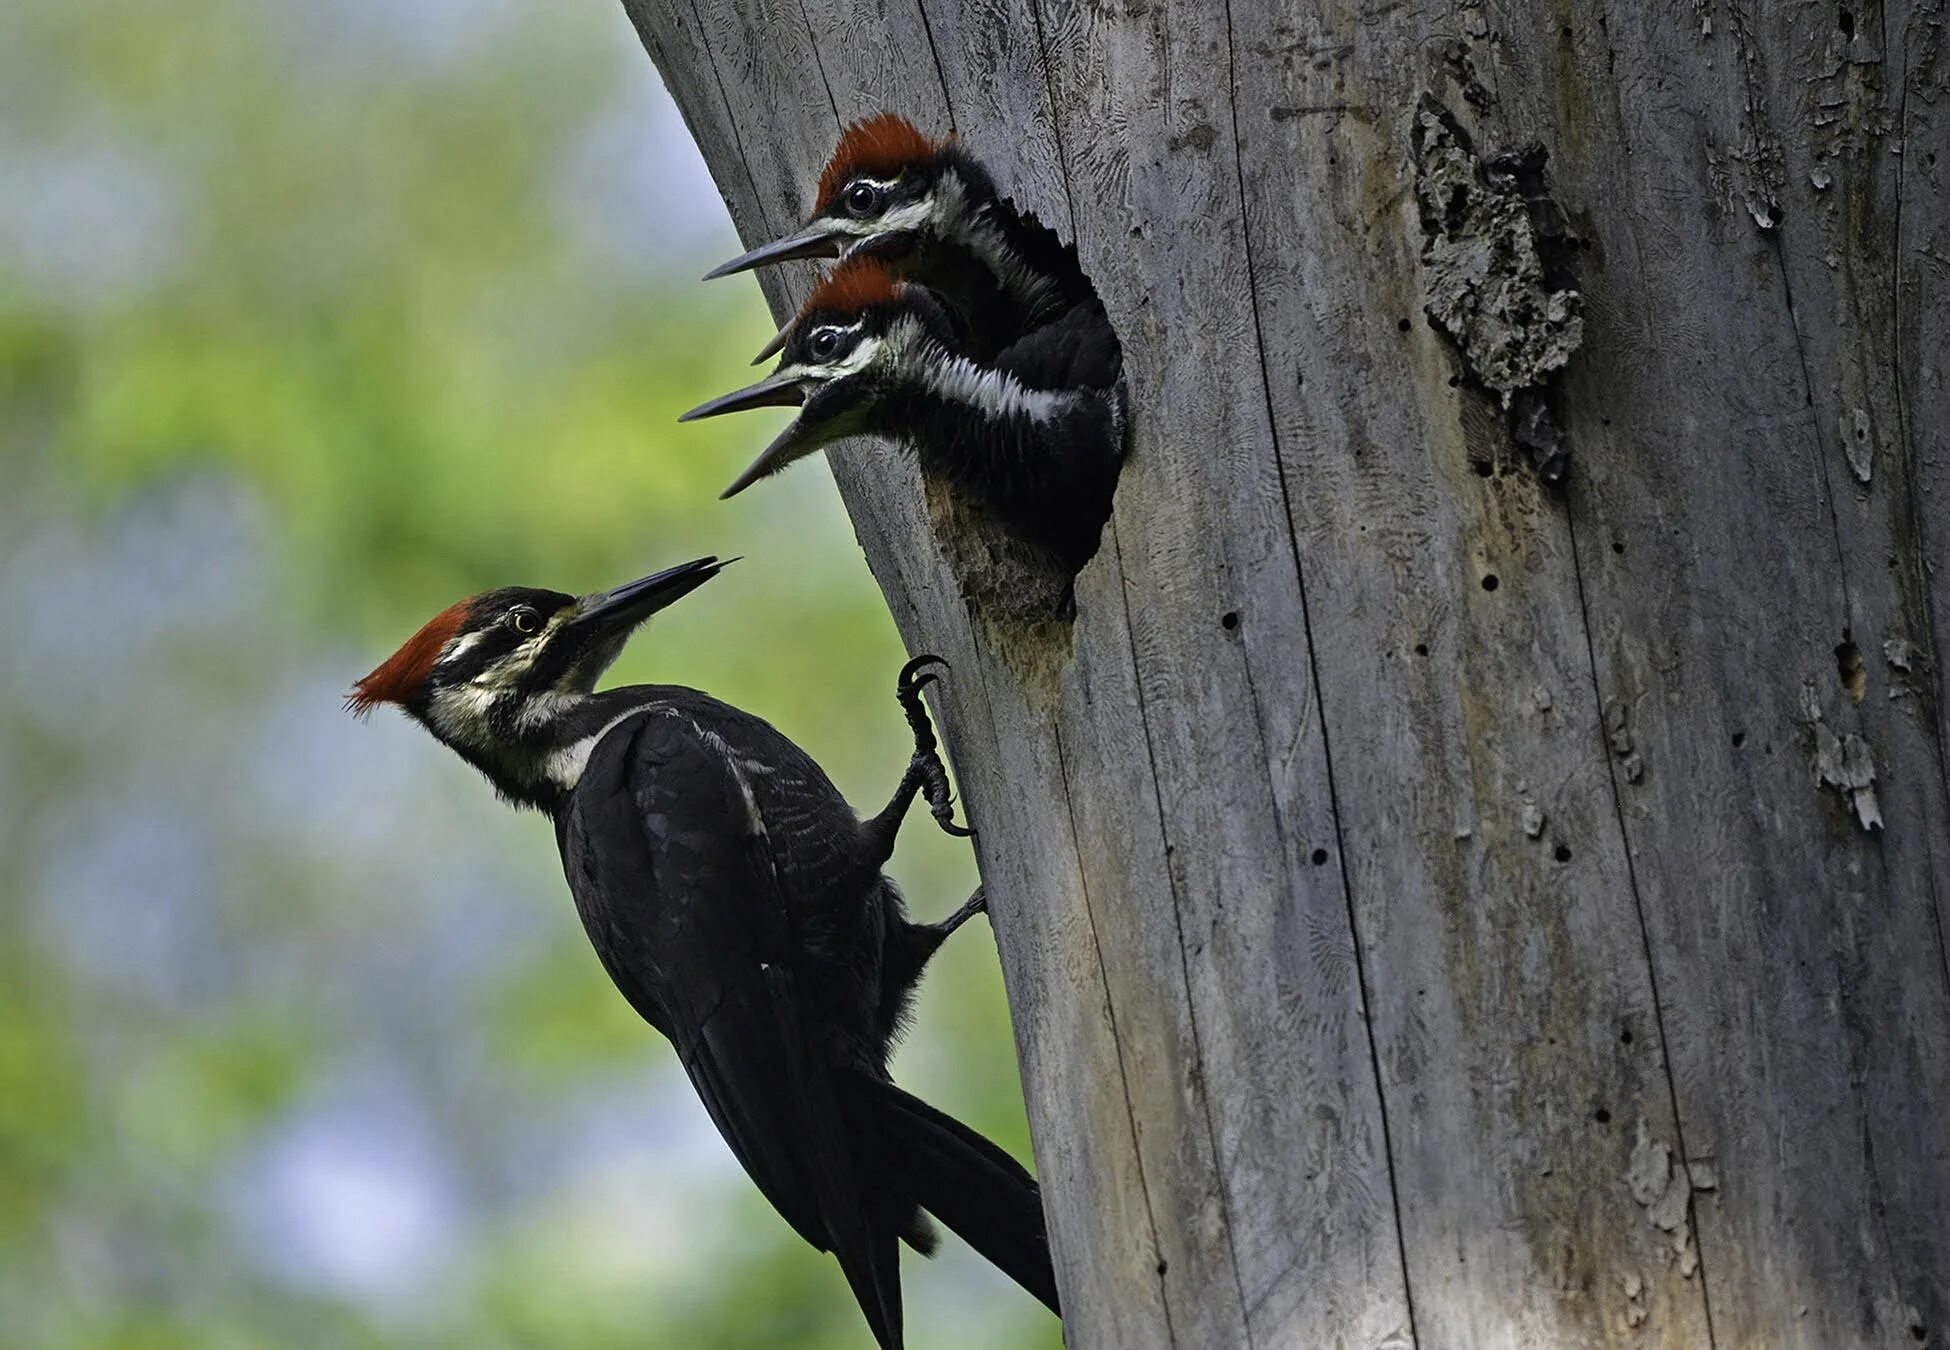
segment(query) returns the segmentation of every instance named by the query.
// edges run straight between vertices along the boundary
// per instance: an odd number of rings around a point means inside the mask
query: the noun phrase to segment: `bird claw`
[[[929,665],[939,665],[944,672],[949,669],[949,663],[943,658],[937,655],[925,653],[914,657],[904,664],[899,674],[898,688],[903,695],[923,687],[937,678],[936,674],[931,673],[919,682],[914,681],[916,674]]]
[[[939,655],[923,654],[908,661],[901,669],[897,687],[897,696],[914,738],[915,749],[912,767],[920,778],[922,792],[937,823],[944,832],[955,837],[972,837],[973,831],[954,823],[954,801],[945,766],[938,752],[938,743],[922,695],[923,689],[939,680],[940,671],[923,669],[932,665],[944,671],[950,667]]]

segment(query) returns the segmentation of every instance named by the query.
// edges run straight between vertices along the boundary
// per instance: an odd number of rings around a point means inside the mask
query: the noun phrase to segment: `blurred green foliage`
[[[878,802],[907,755],[890,687],[902,652],[826,476],[811,465],[725,506],[714,496],[769,432],[742,419],[677,429],[677,411],[738,381],[770,327],[751,283],[692,280],[736,241],[614,0],[170,0],[17,0],[0,11],[0,569],[0,1236],[0,1344],[43,1346],[862,1346],[867,1336],[831,1260],[803,1249],[736,1171],[656,1039],[609,988],[576,926],[542,821],[513,817],[453,758],[395,719],[359,727],[336,707],[340,691],[430,613],[462,594],[505,583],[591,589],[703,552],[750,557],[637,641],[614,678],[691,682],[768,716],[820,758],[856,802]],[[906,1083],[1028,1156],[994,951],[979,924],[940,958],[898,1069]],[[952,1241],[939,1262],[908,1261],[911,1340],[918,1346],[1054,1345],[1056,1323]],[[897,863],[917,912],[944,913],[974,882],[965,848],[915,826]]]

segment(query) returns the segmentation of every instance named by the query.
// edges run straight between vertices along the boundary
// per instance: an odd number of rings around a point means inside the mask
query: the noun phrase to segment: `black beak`
[[[752,360],[751,364],[755,366],[763,363],[779,353],[788,341],[797,318],[786,322],[767,343]]]
[[[841,251],[840,241],[817,224],[794,234],[760,246],[711,270],[703,279],[710,280],[778,262],[798,259],[838,256]]]
[[[661,610],[701,586],[737,558],[706,557],[694,560],[609,590],[584,596],[579,602],[579,611],[566,627],[588,634],[591,639],[623,635]]]
[[[678,422],[688,422],[727,413],[772,406],[802,406],[806,399],[805,386],[799,373],[780,371],[754,384],[699,405],[680,416]]]
[[[834,437],[829,433],[823,435],[821,425],[809,425],[803,414],[793,420],[720,495],[720,500],[730,499],[763,478],[779,472],[794,462],[819,450]]]

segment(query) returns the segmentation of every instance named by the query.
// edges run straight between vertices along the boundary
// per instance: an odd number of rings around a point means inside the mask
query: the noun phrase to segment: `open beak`
[[[612,589],[581,597],[577,614],[566,626],[594,641],[621,637],[658,612],[704,584],[737,558],[721,559],[714,556],[694,560]]]
[[[812,225],[799,232],[760,246],[711,270],[703,279],[710,280],[774,263],[798,259],[838,256],[841,251],[840,241],[819,225]]]
[[[720,500],[730,499],[757,481],[780,471],[799,459],[818,451],[833,438],[821,434],[822,424],[808,425],[804,413],[786,427],[720,496]]]
[[[807,398],[804,378],[796,371],[781,370],[754,384],[699,405],[681,415],[678,422],[688,422],[728,413],[773,406],[802,406]]]
[[[761,478],[777,473],[798,459],[818,451],[838,436],[833,417],[802,412],[779,434],[740,476],[720,495],[722,500],[736,495]],[[748,387],[707,402],[680,416],[680,423],[759,407],[804,405],[815,384],[797,367],[787,367]]]
[[[782,350],[788,339],[796,322],[796,318],[786,322],[767,343],[752,360],[751,364],[755,366],[762,364],[776,355]]]

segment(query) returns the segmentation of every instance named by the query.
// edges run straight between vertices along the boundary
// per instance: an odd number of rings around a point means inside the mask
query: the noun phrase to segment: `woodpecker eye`
[[[841,330],[831,327],[822,327],[814,331],[808,341],[808,353],[816,360],[830,360],[839,353],[842,340]]]
[[[879,204],[879,192],[872,184],[863,181],[852,184],[847,190],[844,197],[844,203],[849,212],[857,217],[864,218],[873,215]]]
[[[534,610],[524,607],[516,607],[509,612],[506,620],[511,627],[521,634],[531,634],[538,629],[538,617]]]

